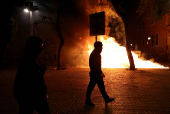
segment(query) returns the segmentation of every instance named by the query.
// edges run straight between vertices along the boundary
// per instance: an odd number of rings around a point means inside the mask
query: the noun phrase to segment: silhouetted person
[[[15,78],[14,87],[14,92],[13,90],[14,95],[18,102],[19,108],[19,114],[33,114],[34,109],[35,110],[40,114],[50,114],[50,110],[48,105],[47,98],[46,93],[47,95],[47,90],[43,75],[45,74],[46,67],[44,66],[39,66],[37,63],[36,59],[38,55],[42,52],[43,48],[43,42],[39,37],[33,36],[27,40],[27,41],[25,49],[25,53],[18,67],[17,73]]]
[[[101,57],[100,53],[102,52],[102,42],[95,42],[94,45],[94,49],[91,54],[89,59],[90,73],[89,72],[90,77],[90,81],[87,89],[86,98],[86,102],[85,102],[87,105],[94,106],[94,105],[91,100],[90,97],[93,90],[96,84],[97,84],[102,95],[105,101],[105,103],[108,103],[114,100],[114,98],[109,98],[109,97],[105,91],[105,88],[103,79],[105,76],[102,71],[101,68]]]

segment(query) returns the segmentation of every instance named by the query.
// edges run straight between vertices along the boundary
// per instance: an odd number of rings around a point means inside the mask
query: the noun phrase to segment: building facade
[[[170,48],[170,12],[167,12],[162,18],[157,21],[153,21],[153,19],[152,18],[148,16],[150,9],[150,4],[149,3],[143,14],[139,16],[138,14],[133,15],[130,23],[131,29],[131,43],[135,45],[132,46],[132,50],[140,50],[146,59],[152,59],[152,57],[155,61],[160,62],[170,61],[170,56],[169,52]]]
[[[169,61],[170,59],[169,51],[170,49],[169,44],[170,46],[170,15],[168,12],[163,18],[156,22],[154,22],[150,19],[142,18],[140,22],[140,34],[143,34],[139,36],[139,49],[147,56],[144,56],[148,59],[150,59],[152,58],[156,61]]]

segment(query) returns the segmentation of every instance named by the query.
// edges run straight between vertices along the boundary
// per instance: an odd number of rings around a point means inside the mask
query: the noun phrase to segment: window
[[[154,34],[151,39],[152,42],[152,46],[154,46]]]
[[[158,45],[158,34],[156,34],[156,45]]]

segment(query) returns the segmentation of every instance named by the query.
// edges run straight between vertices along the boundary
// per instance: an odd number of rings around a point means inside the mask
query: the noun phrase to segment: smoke
[[[67,2],[67,7],[62,11],[61,22],[61,27],[63,36],[65,40],[65,43],[62,52],[62,60],[63,64],[67,67],[88,67],[89,54],[88,51],[92,48],[95,41],[95,36],[91,36],[89,35],[90,31],[89,29],[90,27],[89,22],[90,24],[89,15],[92,14],[104,11],[106,16],[106,21],[105,19],[106,27],[106,36],[111,36],[115,38],[117,42],[121,45],[125,45],[125,32],[124,25],[122,19],[118,16],[110,2],[104,3],[99,3],[100,0],[69,0],[71,1]],[[65,1],[62,2],[65,3]]]
[[[51,5],[55,7],[55,6],[60,7],[60,5],[65,5],[65,8],[62,10],[61,15],[61,30],[65,43],[63,47],[61,55],[62,57],[61,64],[67,67],[88,67],[88,63],[89,55],[88,51],[93,48],[93,45],[95,41],[95,36],[91,36],[89,35],[90,31],[89,29],[90,27],[89,22],[90,24],[89,15],[92,14],[104,11],[106,16],[105,21],[106,25],[106,31],[105,35],[114,37],[116,40],[120,45],[124,45],[125,43],[125,32],[124,25],[122,19],[118,16],[110,2],[107,2],[101,3],[101,0],[58,0],[55,4]],[[109,37],[105,37],[106,39]],[[56,8],[51,8],[54,9]]]

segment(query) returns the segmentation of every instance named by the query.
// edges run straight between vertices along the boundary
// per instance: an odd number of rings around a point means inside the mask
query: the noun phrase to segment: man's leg
[[[90,76],[90,81],[87,89],[86,98],[86,104],[93,106],[95,105],[91,102],[91,101],[90,97],[93,90],[96,84],[96,82],[95,78],[91,78]]]
[[[103,78],[101,78],[101,77],[97,79],[97,84],[104,99],[105,99],[105,103],[108,103],[114,100],[114,98],[109,98],[109,97],[106,92],[105,89]]]
[[[103,78],[99,77],[97,79],[97,84],[102,95],[105,100],[109,99],[109,97],[106,92],[105,89]]]
[[[50,114],[50,109],[48,105],[48,103],[46,99],[40,99],[36,101],[36,105],[35,110],[40,114]]]

